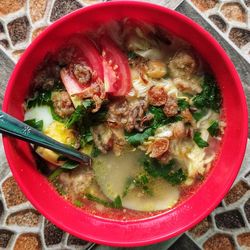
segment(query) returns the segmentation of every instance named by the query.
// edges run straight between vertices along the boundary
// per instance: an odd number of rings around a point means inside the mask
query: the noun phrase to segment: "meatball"
[[[161,106],[165,104],[167,100],[167,94],[164,89],[163,87],[158,86],[154,86],[150,88],[148,92],[149,104],[153,105],[154,106]]]
[[[168,96],[167,99],[167,100],[163,109],[164,112],[167,117],[171,117],[177,114],[178,112],[178,105],[176,97],[172,96]]]
[[[178,52],[171,61],[170,61],[168,66],[170,71],[170,75],[175,78],[177,78],[177,77],[190,79],[191,75],[195,73],[197,71],[198,65],[198,64],[193,54],[189,51],[187,51],[183,50],[183,51]]]
[[[179,121],[177,122],[172,125],[173,137],[176,139],[180,139],[186,137],[186,131],[184,123],[181,121]]]
[[[52,100],[54,109],[56,114],[63,118],[69,117],[74,111],[75,110],[69,95],[66,91],[62,91],[58,92],[53,92],[52,95]]]
[[[92,78],[92,73],[91,69],[87,66],[83,64],[74,64],[70,66],[75,77],[79,83],[84,84],[85,84],[89,83]]]

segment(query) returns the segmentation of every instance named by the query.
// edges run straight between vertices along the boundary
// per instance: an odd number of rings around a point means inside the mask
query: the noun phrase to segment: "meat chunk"
[[[95,108],[91,110],[93,111],[91,112],[97,112],[100,108],[102,103],[106,96],[105,89],[103,81],[98,78],[96,81],[92,82],[89,87],[85,88],[78,96],[82,99],[86,99],[90,98],[94,101],[95,105]]]
[[[163,87],[159,86],[154,86],[150,88],[148,92],[149,104],[150,104],[154,106],[161,106],[165,104],[167,100],[167,94],[164,89]]]
[[[150,157],[154,158],[158,158],[160,157],[168,151],[169,145],[169,140],[166,138],[160,138],[155,140],[149,145],[146,153],[149,154]]]
[[[87,66],[82,63],[71,64],[70,67],[71,71],[76,79],[80,84],[86,84],[90,82],[92,78],[92,70]]]
[[[94,142],[97,147],[102,153],[106,153],[112,149],[115,154],[116,155],[120,155],[126,143],[124,134],[124,130],[121,128],[112,128],[107,124],[102,124],[92,128],[91,132],[92,132]]]
[[[191,123],[193,119],[193,117],[190,111],[188,110],[190,109],[186,109],[181,112],[181,116],[182,116],[185,122],[187,122]]]
[[[112,132],[113,140],[113,151],[116,156],[118,156],[122,153],[122,149],[123,150],[126,143],[125,139],[124,130],[121,128],[111,128]]]
[[[85,193],[83,192],[88,188],[92,181],[94,176],[93,170],[88,169],[80,167],[79,167],[70,172],[64,172],[59,176],[58,180],[61,185],[66,192],[67,193],[74,198]]]
[[[163,109],[164,112],[167,117],[171,117],[177,114],[178,112],[178,105],[176,97],[172,96],[168,96],[167,99],[167,100]]]
[[[129,106],[129,111],[126,124],[125,125],[125,130],[129,132],[133,130],[133,129],[137,129],[139,131],[143,131],[145,127],[140,125],[142,125],[142,123],[141,122],[145,116],[145,112],[148,106],[145,100],[141,99],[130,103]]]
[[[93,137],[94,142],[96,146],[101,152],[105,154],[106,153],[112,149],[113,145],[112,131],[111,130],[107,124],[101,124],[97,126],[91,128],[91,130]]]
[[[139,99],[129,102],[125,99],[121,99],[117,101],[112,103],[109,107],[108,116],[107,120],[111,127],[120,127],[125,128],[125,130],[129,132],[133,130],[134,129],[136,129],[140,131],[144,130],[146,122],[147,122],[154,117],[153,116],[145,114],[148,105],[146,101],[143,99]]]
[[[74,111],[75,110],[69,95],[66,91],[62,91],[58,92],[53,92],[52,95],[52,100],[54,109],[56,113],[57,114],[61,117],[64,118],[69,117]]]
[[[43,64],[39,66],[35,75],[33,82],[35,89],[39,89],[50,90],[54,87],[55,83],[59,83],[60,81],[60,67],[58,64],[58,62],[51,58],[51,55],[48,55]]]
[[[191,51],[183,50],[181,51],[179,51],[169,63],[168,68],[169,66],[171,76],[175,78],[179,77],[181,78],[185,78],[189,79],[191,75],[195,73],[197,71],[198,65],[196,58],[194,56]]]
[[[178,122],[172,124],[173,138],[178,139],[180,139],[186,137],[187,135],[184,123],[182,121],[178,121]]]

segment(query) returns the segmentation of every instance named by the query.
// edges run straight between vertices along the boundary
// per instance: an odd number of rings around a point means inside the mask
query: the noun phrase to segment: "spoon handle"
[[[52,150],[62,154],[75,161],[83,163],[89,166],[91,165],[91,158],[87,155],[81,153],[74,149],[74,148],[61,143],[45,135],[39,131],[26,124],[7,114],[1,111],[0,112],[0,133],[6,134],[20,139]]]

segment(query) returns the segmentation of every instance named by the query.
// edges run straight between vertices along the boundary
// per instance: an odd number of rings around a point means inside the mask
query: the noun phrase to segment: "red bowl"
[[[223,198],[231,186],[240,168],[246,147],[248,126],[247,121],[248,116],[245,97],[239,77],[232,63],[220,45],[210,34],[197,24],[188,18],[172,10],[147,3],[130,1],[118,1],[93,5],[76,11],[60,19],[45,30],[26,50],[16,66],[9,81],[5,95],[3,106],[4,111],[22,120],[24,115],[24,111],[22,105],[29,90],[33,71],[42,60],[47,52],[53,52],[71,35],[77,32],[92,28],[109,20],[127,17],[137,18],[146,22],[161,25],[174,34],[182,38],[191,44],[210,65],[217,79],[222,91],[225,116],[227,125],[221,150],[215,165],[205,181],[191,197],[174,208],[157,216],[141,220],[125,222],[96,217],[86,213],[68,203],[53,190],[46,179],[37,169],[29,144],[16,139],[4,136],[3,141],[6,154],[11,170],[22,191],[38,211],[60,228],[80,238],[98,243],[116,246],[137,246],[151,244],[174,237],[194,226],[211,212]]]

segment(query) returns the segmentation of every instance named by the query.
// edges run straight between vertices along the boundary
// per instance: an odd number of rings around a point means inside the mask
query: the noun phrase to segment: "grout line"
[[[229,38],[230,37],[225,36],[225,33],[222,32],[210,19],[195,6],[191,1],[192,0],[186,0],[187,3],[203,18],[207,23],[211,25],[214,29],[223,39],[227,41],[230,46],[235,50],[237,51],[237,53],[249,63],[250,62],[250,58],[249,58],[245,55],[242,53],[241,49],[236,46]],[[236,26],[232,26],[232,24],[230,24],[226,23],[229,25],[228,30],[229,33],[231,29],[232,28],[239,28]],[[218,12],[215,13],[218,15]],[[241,26],[240,28],[242,28]],[[248,29],[249,31],[249,28]]]

